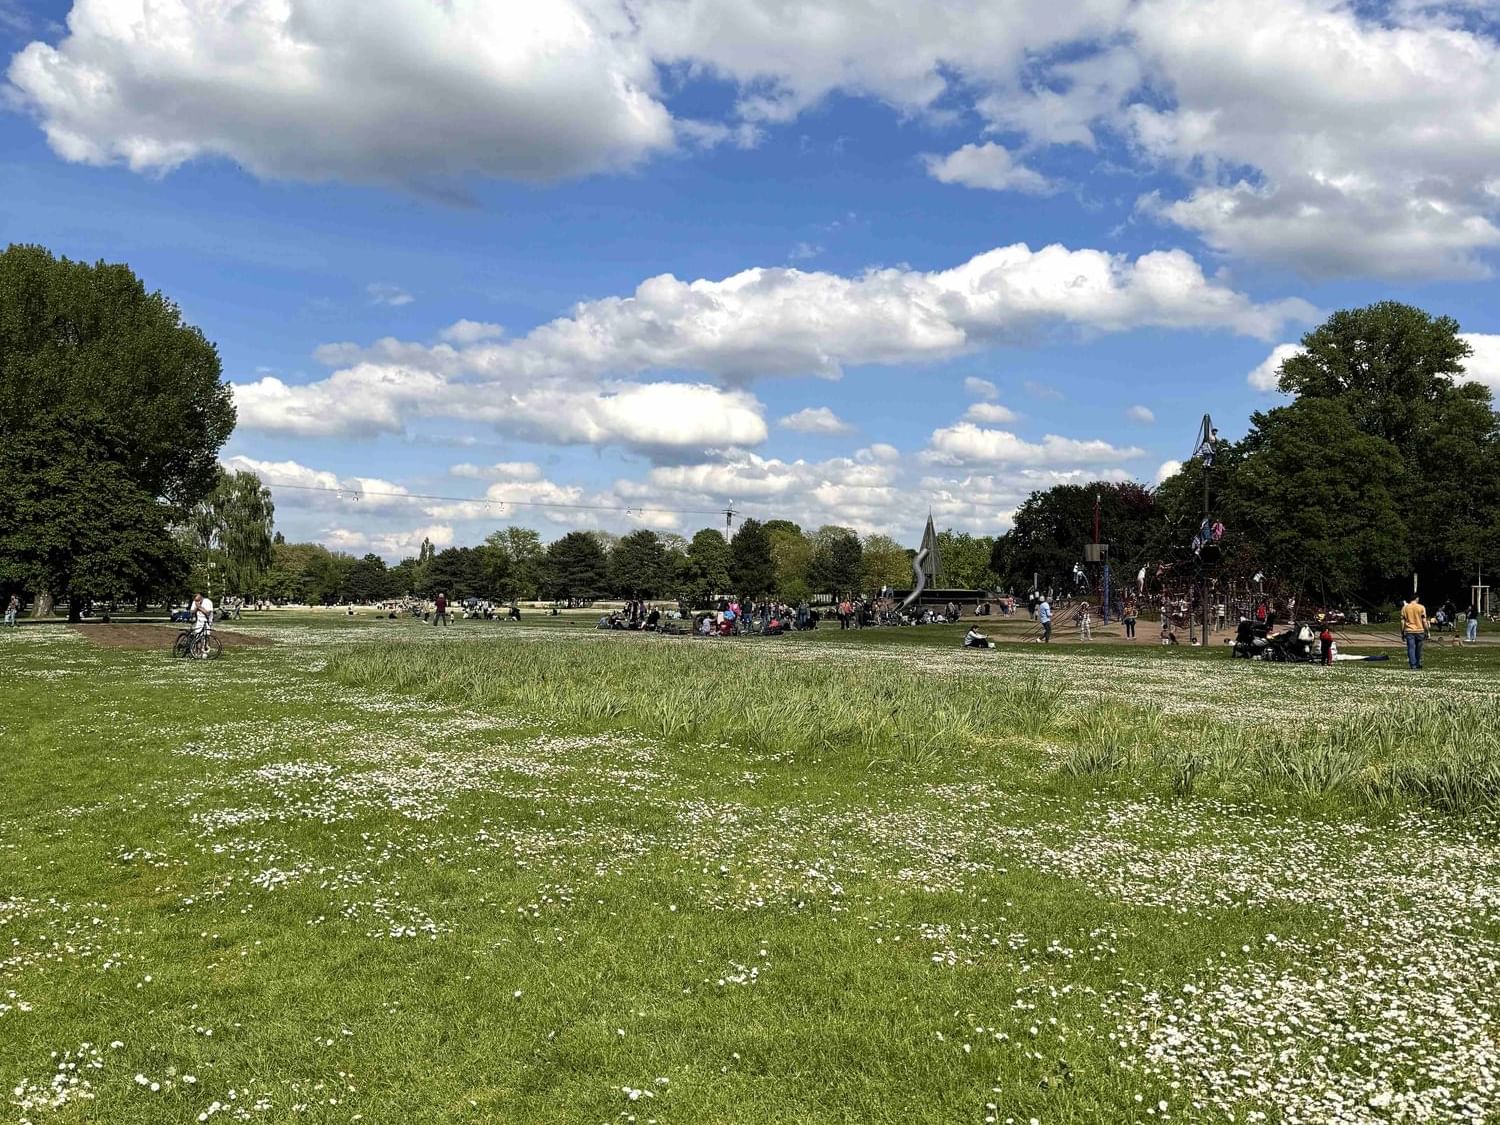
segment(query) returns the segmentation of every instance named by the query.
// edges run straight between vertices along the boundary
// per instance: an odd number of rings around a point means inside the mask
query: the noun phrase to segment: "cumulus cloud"
[[[1126,416],[1131,420],[1143,424],[1151,424],[1155,422],[1155,415],[1147,406],[1137,404],[1130,407],[1126,410]]]
[[[993,401],[999,397],[999,391],[997,385],[989,380],[973,376],[965,378],[963,386],[966,392],[972,396],[980,399]]]
[[[467,345],[504,336],[504,329],[500,324],[461,319],[441,331],[440,339],[451,344]]]
[[[847,365],[909,363],[948,357],[988,345],[1027,340],[1057,325],[1114,333],[1140,327],[1216,329],[1269,338],[1290,321],[1310,321],[1317,311],[1297,298],[1261,303],[1207,278],[1194,258],[1181,251],[1155,251],[1134,259],[1098,250],[1016,244],[984,252],[948,270],[875,269],[853,276],[785,268],[752,268],[719,280],[683,281],[669,274],[646,279],[631,295],[582,302],[571,314],[538,327],[519,339],[475,350],[471,358],[491,375],[557,376],[671,370],[705,372],[734,383],[770,375],[839,375]]]
[[[1007,148],[991,142],[983,144],[968,144],[944,156],[928,155],[924,159],[929,175],[940,182],[996,191],[1015,191],[1028,194],[1045,194],[1054,190],[1054,185],[1047,177],[1017,162]]]
[[[162,3],[75,0],[60,43],[32,42],[13,59],[7,75],[18,97],[37,116],[54,151],[67,160],[99,165],[122,163],[140,172],[164,172],[198,157],[226,157],[261,177],[310,181],[334,179],[436,188],[470,172],[536,181],[626,167],[675,143],[671,116],[657,98],[654,67],[623,5],[592,0],[552,0],[537,4],[450,3],[412,4],[396,0],[323,0],[311,5],[273,0],[178,0]]]
[[[323,345],[316,357],[337,369],[324,380],[293,385],[274,375],[234,386],[241,426],[307,438],[402,433],[415,418],[451,417],[488,422],[514,438],[561,444],[619,445],[667,460],[698,452],[758,446],[768,435],[760,402],[734,384],[765,375],[813,374],[836,378],[846,365],[918,363],[1009,342],[1022,342],[1058,326],[1122,332],[1141,325],[1222,329],[1264,337],[1311,315],[1311,306],[1297,299],[1261,304],[1206,278],[1198,264],[1184,252],[1152,252],[1133,260],[1099,251],[1015,245],[985,252],[950,270],[878,269],[852,277],[791,269],[751,269],[721,280],[685,282],[666,274],[641,283],[632,295],[589,301],[514,340],[496,339],[492,326],[461,322],[444,331],[444,342],[431,346],[386,338],[364,348],[351,342]],[[731,385],[728,389],[699,382],[631,381],[647,371],[705,372]],[[969,389],[989,394],[993,386],[975,379]],[[820,415],[798,423],[828,425]],[[1006,421],[996,409],[983,420]]]
[[[1159,485],[1179,472],[1182,466],[1182,462],[1175,460],[1167,460],[1160,465],[1155,475],[1153,483]]]
[[[449,471],[455,477],[466,479],[508,481],[524,481],[528,482],[541,480],[543,476],[541,468],[533,462],[502,462],[486,466],[465,463],[452,466]]]
[[[1470,333],[1461,337],[1473,348],[1473,353],[1466,363],[1466,373],[1471,380],[1485,384],[1500,395],[1500,335]]]
[[[840,435],[851,433],[854,427],[838,417],[834,411],[827,407],[812,408],[810,407],[781,418],[778,423],[783,428],[797,432],[809,434]]]
[[[938,179],[994,190],[1046,191],[1047,179],[1014,158],[1056,145],[1098,147],[1108,134],[1137,170],[1166,173],[1172,185],[1143,203],[1161,221],[1195,232],[1219,252],[1290,265],[1311,275],[1472,276],[1485,273],[1500,236],[1500,42],[1478,3],[1352,3],[1340,0],[1128,0],[894,3],[859,0],[559,0],[538,4],[324,0],[320,3],[74,0],[67,33],[58,43],[32,42],[10,62],[10,95],[37,118],[55,151],[65,159],[162,173],[201,156],[229,158],[259,177],[392,183],[448,194],[469,173],[534,181],[620,169],[677,146],[756,145],[763,133],[835,93],[880,100],[904,115],[981,122],[981,137],[927,163]],[[656,78],[659,70],[724,81],[734,93],[733,108],[713,119],[674,119]]]
[[[1008,424],[1019,420],[1019,415],[1008,407],[996,402],[978,402],[970,405],[964,416],[967,420],[980,423]]]
[[[934,431],[923,457],[928,463],[960,466],[1016,464],[1044,465],[1112,464],[1142,456],[1145,451],[1134,447],[1116,447],[1102,440],[1080,440],[1049,434],[1039,442],[1025,441],[1012,432],[981,427],[970,422],[961,422]]]
[[[1303,354],[1304,350],[1299,344],[1282,344],[1275,347],[1269,355],[1247,375],[1247,381],[1252,388],[1264,392],[1272,392],[1278,389],[1281,365],[1287,360]]]

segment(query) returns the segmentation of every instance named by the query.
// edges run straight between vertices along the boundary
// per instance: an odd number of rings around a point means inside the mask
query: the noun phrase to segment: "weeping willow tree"
[[[194,581],[216,596],[257,594],[258,585],[274,563],[274,505],[271,492],[253,472],[239,471],[232,473],[221,472],[219,480],[207,497],[193,508],[185,529],[194,549]]]

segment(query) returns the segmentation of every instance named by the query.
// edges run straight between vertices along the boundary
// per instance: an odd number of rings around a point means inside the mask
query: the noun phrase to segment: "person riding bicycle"
[[[196,635],[211,632],[215,609],[214,604],[210,598],[201,594],[195,594],[191,606],[192,631]]]

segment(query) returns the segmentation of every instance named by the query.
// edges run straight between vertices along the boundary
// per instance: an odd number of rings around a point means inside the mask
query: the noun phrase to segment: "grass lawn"
[[[1402,659],[1324,669],[1231,663],[1223,649],[1018,644],[976,654],[956,648],[963,626],[722,641],[595,633],[591,614],[435,629],[413,622],[285,612],[229,626],[274,641],[205,663],[175,661],[165,652],[98,648],[61,625],[0,631],[0,1079],[4,1121],[633,1122],[1347,1122],[1500,1120],[1500,708],[1494,692],[1500,649],[1432,648],[1421,674]]]

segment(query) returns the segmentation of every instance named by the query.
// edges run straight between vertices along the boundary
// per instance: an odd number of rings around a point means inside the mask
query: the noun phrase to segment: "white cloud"
[[[413,303],[414,297],[395,283],[370,283],[366,288],[371,304],[388,307],[400,307]]]
[[[650,371],[706,372],[731,383],[771,374],[840,375],[845,365],[919,363],[1001,343],[1025,341],[1057,325],[1118,332],[1141,326],[1225,329],[1262,337],[1312,313],[1299,299],[1260,304],[1207,279],[1190,255],[1157,251],[1133,260],[1100,251],[1014,245],[978,255],[950,271],[879,269],[853,277],[788,269],[751,269],[718,281],[683,282],[667,274],[644,281],[630,297],[593,300],[515,340],[478,339],[427,346],[386,338],[365,349],[350,343],[324,345],[316,356],[339,369],[324,380],[294,386],[272,375],[234,388],[242,426],[302,436],[356,436],[404,432],[412,418],[453,417],[489,422],[511,436],[541,442],[625,446],[660,458],[760,444],[768,435],[760,403],[747,392],[685,382],[631,382],[628,377]]]
[[[446,342],[457,345],[469,345],[482,341],[502,337],[505,331],[500,324],[461,319],[441,331],[439,338]]]
[[[1299,344],[1282,344],[1275,347],[1269,355],[1247,375],[1247,381],[1252,388],[1264,392],[1272,392],[1278,389],[1281,365],[1287,360],[1302,354],[1304,350]]]
[[[1137,404],[1128,408],[1125,415],[1132,421],[1144,424],[1151,424],[1155,422],[1155,415],[1147,406]]]
[[[1024,340],[1057,325],[1101,331],[1124,331],[1139,327],[1222,329],[1258,337],[1271,337],[1289,321],[1311,320],[1317,310],[1296,299],[1260,304],[1207,278],[1192,257],[1180,251],[1156,251],[1134,259],[1097,250],[1017,244],[984,252],[949,270],[873,269],[854,277],[785,268],[751,268],[721,280],[683,281],[669,274],[646,279],[631,295],[594,300],[516,340],[473,351],[473,362],[492,375],[544,376],[622,374],[654,370],[702,371],[733,382],[771,375],[839,375],[847,365],[909,363],[947,357],[987,345]]]
[[[978,117],[983,136],[929,162],[936,177],[997,190],[1046,190],[1046,179],[1014,159],[1054,145],[1097,147],[1106,135],[1124,143],[1132,171],[1166,173],[1177,185],[1144,202],[1150,214],[1197,233],[1217,251],[1290,265],[1311,275],[1472,276],[1486,272],[1500,237],[1500,41],[1480,2],[1305,0],[1038,0],[895,3],[873,0],[553,0],[540,4],[329,0],[295,6],[283,0],[74,1],[67,34],[55,45],[34,41],[11,60],[11,95],[36,118],[63,159],[162,172],[199,157],[226,157],[260,177],[393,183],[452,194],[465,174],[536,180],[622,169],[675,146],[756,145],[764,132],[835,93],[878,99],[904,114],[950,124]],[[727,82],[737,98],[722,120],[673,120],[656,77],[661,66],[690,80],[703,76]]]
[[[365,437],[380,433],[403,433],[418,418],[450,418],[489,423],[511,437],[544,443],[622,446],[662,457],[762,443],[768,434],[760,403],[749,393],[700,384],[673,383],[583,382],[573,384],[543,379],[511,389],[499,382],[457,381],[440,372],[411,366],[362,363],[310,384],[290,385],[273,376],[233,387],[240,425],[245,429],[303,437]]]
[[[963,384],[965,392],[976,398],[992,401],[998,398],[999,390],[995,383],[986,379],[970,376],[965,379]]]
[[[781,418],[778,423],[783,428],[797,432],[808,434],[841,435],[853,432],[854,427],[841,419],[828,407],[813,408],[809,407]]]
[[[1008,431],[984,428],[969,422],[961,422],[934,431],[922,459],[934,464],[961,465],[1057,465],[1111,464],[1142,456],[1145,451],[1133,447],[1119,448],[1101,440],[1079,440],[1048,434],[1039,442],[1029,442]]]
[[[425,539],[439,550],[455,545],[455,528],[450,524],[432,524],[420,527],[382,532],[373,532],[365,528],[329,527],[320,532],[318,541],[332,550],[358,555],[376,553],[389,561],[416,556]]]
[[[313,469],[295,461],[268,461],[237,455],[223,459],[222,464],[229,471],[245,471],[253,473],[271,488],[277,505],[333,511],[369,513],[407,512],[421,506],[403,485],[379,478],[347,475],[341,476],[330,471]]]
[[[1182,462],[1175,460],[1167,460],[1160,465],[1155,475],[1153,483],[1159,485],[1179,472],[1182,466]]]
[[[994,191],[1015,191],[1027,194],[1046,194],[1056,189],[1050,180],[1034,170],[1016,162],[1008,149],[995,143],[967,144],[945,156],[929,155],[923,159],[930,176],[941,182]]]
[[[1471,380],[1485,384],[1500,395],[1500,335],[1470,333],[1461,336],[1473,348],[1473,353],[1466,364],[1466,373]]]
[[[966,411],[964,416],[967,420],[980,423],[1003,424],[1009,424],[1019,420],[1019,415],[1008,407],[995,402],[978,402],[970,405]]]
[[[66,35],[56,46],[34,41],[13,59],[8,76],[23,103],[40,119],[52,148],[66,160],[95,164],[124,163],[137,172],[162,172],[199,157],[227,157],[260,177],[312,181],[335,178],[442,190],[463,174],[476,173],[535,181],[625,167],[675,144],[671,117],[656,98],[654,67],[622,5],[601,0],[550,0],[546,3],[411,4],[398,0],[321,0],[311,5],[277,0],[177,0],[167,3],[74,0]]]
[[[451,475],[458,478],[503,481],[522,481],[529,482],[543,479],[542,469],[533,462],[503,462],[485,466],[464,463],[452,466],[449,471]]]

